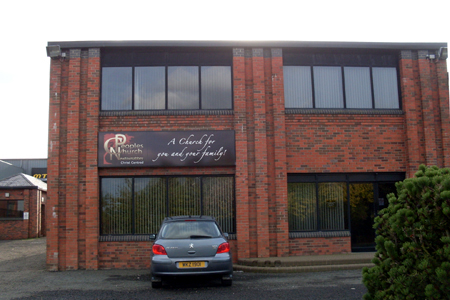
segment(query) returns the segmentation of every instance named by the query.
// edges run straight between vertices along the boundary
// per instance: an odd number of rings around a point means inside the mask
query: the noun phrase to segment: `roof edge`
[[[375,49],[398,50],[436,50],[442,47],[447,47],[447,43],[443,42],[437,43],[398,43],[376,42],[334,42],[312,41],[210,41],[194,40],[190,41],[160,40],[147,41],[141,40],[134,40],[126,41],[122,40],[114,41],[54,41],[48,42],[48,46],[59,45],[62,49],[79,48],[99,48],[122,47],[268,47],[291,48],[332,48],[355,49]]]
[[[31,190],[38,189],[42,191],[47,191],[47,190],[40,188],[37,186],[21,186],[5,187],[1,187],[0,185],[0,190],[8,190],[23,189],[27,189]]]

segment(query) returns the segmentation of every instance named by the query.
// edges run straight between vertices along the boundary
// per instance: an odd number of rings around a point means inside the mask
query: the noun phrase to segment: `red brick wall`
[[[407,163],[404,123],[404,116],[380,115],[308,115],[288,114],[286,118],[286,147],[288,166],[287,173],[358,172],[405,172]]]
[[[0,220],[0,240],[24,239],[28,238],[28,229],[30,220]],[[0,200],[24,200],[24,212],[29,212],[29,203],[28,205],[29,197],[29,190],[0,190]],[[5,193],[9,193],[9,197],[5,197]]]
[[[141,241],[139,242],[99,242],[99,269],[141,269],[146,270],[150,269],[151,263],[151,250],[153,243]],[[237,263],[236,241],[230,241],[230,250],[233,256],[233,261]]]
[[[18,190],[10,189],[5,190],[0,190],[0,200],[24,200],[24,212],[28,212],[29,216],[28,220],[23,219],[21,220],[0,220],[0,240],[24,239],[31,238],[36,238],[41,236],[41,214],[43,213],[41,210],[41,199],[46,197],[46,193],[37,189],[22,189]],[[5,197],[5,193],[9,193],[9,197]]]
[[[99,176],[235,174],[237,240],[233,242],[234,258],[318,254],[350,251],[350,238],[316,238],[312,243],[302,239],[289,239],[287,217],[287,173],[407,172],[407,176],[412,176],[420,163],[450,166],[450,131],[447,72],[445,62],[429,62],[424,51],[399,51],[400,58],[399,71],[403,114],[284,114],[284,95],[282,49],[244,48],[233,48],[233,114],[219,115],[128,115],[100,113],[100,49],[94,48],[68,50],[68,60],[51,59],[48,181],[49,193],[46,207],[47,231],[47,265],[49,270],[116,268],[148,268],[149,261],[143,258],[149,251],[149,243],[137,242],[99,242]],[[146,131],[176,130],[234,130],[236,141],[236,167],[221,168],[97,168],[97,139],[99,131]]]
[[[351,252],[351,237],[330,237],[326,238],[322,237],[320,238],[297,238],[289,240],[290,248],[289,254],[292,256],[309,255],[321,255],[334,254],[347,253]]]

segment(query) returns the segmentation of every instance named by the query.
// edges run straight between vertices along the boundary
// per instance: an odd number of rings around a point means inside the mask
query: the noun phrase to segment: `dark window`
[[[332,67],[313,67],[314,77],[315,105],[316,108],[344,108],[343,92],[342,81],[342,75],[340,67]]]
[[[209,215],[214,216],[224,232],[235,233],[235,219],[234,180],[232,176],[218,176],[212,177],[202,176],[198,177],[192,176],[184,177],[149,177],[127,178],[101,178],[101,235],[121,235],[157,233],[163,219],[168,216],[185,215]]]
[[[343,230],[348,229],[347,213],[347,193],[345,183],[329,182],[324,183],[288,183],[289,206],[288,210],[289,228],[290,231],[311,231],[334,230]]]
[[[168,67],[168,109],[200,109],[199,94],[199,68],[187,66],[188,67]]]
[[[191,222],[170,222],[165,224],[161,231],[161,237],[164,239],[190,239],[192,236],[205,237],[203,236],[215,238],[222,236],[217,226],[214,222],[193,221]]]
[[[307,66],[284,66],[285,102],[286,108],[312,108],[313,106],[312,84],[311,73],[311,67]]]
[[[213,109],[232,110],[232,96],[231,51],[222,50],[215,53],[214,51],[205,53],[195,52],[178,53],[166,52],[105,52],[102,57],[102,91],[101,110],[209,110]]]
[[[135,67],[135,110],[150,110],[165,109],[165,81],[166,83],[165,74],[165,67]]]
[[[366,173],[364,174],[346,174],[314,175],[316,174],[296,175],[293,174],[288,176],[288,211],[289,231],[325,231],[348,230],[352,224],[352,231],[357,230],[363,219],[366,225],[372,222],[375,215],[378,210],[384,208],[387,202],[386,195],[378,192],[378,187],[382,187],[387,186],[392,187],[395,182],[404,179],[404,173]],[[375,199],[383,199],[376,202]],[[351,223],[348,221],[351,217]]]
[[[0,218],[23,218],[24,206],[24,201],[22,200],[1,200],[0,203]]]
[[[396,55],[366,54],[362,55],[352,54],[343,55],[327,53],[311,54],[287,52],[284,58],[284,74],[285,108],[330,108],[363,109],[400,109],[398,82]]]
[[[366,109],[371,109],[372,107],[371,79],[370,74],[370,68],[364,67],[344,67],[345,88],[346,94],[346,100],[347,108]]]
[[[132,107],[132,67],[113,67],[111,68],[103,68],[102,77],[102,110],[130,110]]]

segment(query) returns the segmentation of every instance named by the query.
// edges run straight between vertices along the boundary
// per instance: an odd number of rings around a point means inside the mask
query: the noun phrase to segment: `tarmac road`
[[[45,238],[11,241],[0,241],[0,299],[151,299],[215,299],[232,297],[236,299],[335,299],[342,300],[361,299],[366,290],[361,281],[361,270],[290,274],[269,274],[234,272],[233,287],[222,287],[219,280],[210,280],[202,278],[193,278],[189,280],[177,280],[165,283],[164,288],[155,290],[151,288],[149,272],[145,270],[108,270],[88,271],[84,270],[60,272],[49,272],[45,270]]]

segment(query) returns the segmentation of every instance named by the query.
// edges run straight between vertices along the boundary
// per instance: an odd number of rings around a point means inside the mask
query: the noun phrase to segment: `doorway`
[[[376,231],[373,227],[375,217],[378,215],[379,211],[387,207],[388,205],[387,195],[396,192],[395,183],[390,182],[388,183],[353,183],[349,184],[350,215],[351,223],[351,232],[352,252],[356,252],[375,251],[375,243]]]

